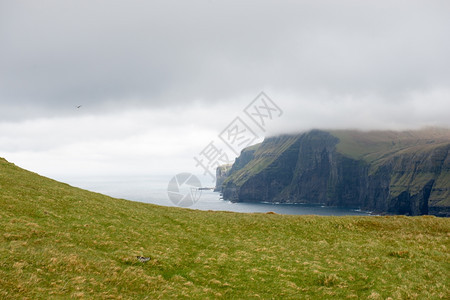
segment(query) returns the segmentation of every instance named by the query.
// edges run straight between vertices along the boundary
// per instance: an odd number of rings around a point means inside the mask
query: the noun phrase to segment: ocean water
[[[114,197],[135,201],[166,206],[177,206],[169,199],[168,192],[168,184],[171,178],[170,176],[160,176],[156,177],[148,176],[140,177],[105,177],[61,178],[57,179],[74,186]],[[369,215],[369,213],[361,211],[357,209],[337,207],[327,207],[318,205],[296,204],[249,203],[235,203],[228,201],[222,199],[220,193],[209,190],[202,191],[198,201],[187,208],[201,210],[226,211],[249,213],[257,213],[274,212],[280,214],[303,215],[341,216],[348,215]]]

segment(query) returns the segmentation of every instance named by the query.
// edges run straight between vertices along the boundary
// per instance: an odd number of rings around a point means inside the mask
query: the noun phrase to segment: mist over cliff
[[[433,214],[441,216],[450,216],[450,131],[449,129],[429,128],[415,131],[371,131],[367,132],[348,130],[312,130],[301,134],[283,135],[267,138],[262,143],[244,149],[236,160],[221,186],[224,199],[248,202],[307,203],[334,206],[349,206],[382,213],[414,215]]]

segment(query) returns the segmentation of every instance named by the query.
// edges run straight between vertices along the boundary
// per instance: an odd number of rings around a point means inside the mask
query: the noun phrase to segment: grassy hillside
[[[0,158],[0,299],[55,299],[68,298],[113,299],[186,298],[335,298],[402,299],[449,298],[450,242],[450,220],[432,217],[341,217],[285,216],[273,214],[244,214],[221,212],[206,212],[164,207],[115,199],[69,186],[21,169]],[[136,255],[152,256],[148,263],[137,262]]]
[[[431,147],[436,147],[443,144],[448,144],[450,141],[450,129],[440,128],[427,128],[427,129],[408,131],[366,131],[368,132],[353,130],[331,130],[330,133],[340,139],[336,149],[341,153],[355,159],[363,159],[368,162],[373,162],[377,160],[383,161],[388,157],[400,153],[404,153],[408,151],[416,151],[425,148],[424,151],[432,143]]]

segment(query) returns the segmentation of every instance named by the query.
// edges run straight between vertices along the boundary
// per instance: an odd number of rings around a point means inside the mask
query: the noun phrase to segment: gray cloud
[[[382,101],[411,101],[408,96],[411,91],[430,91],[450,86],[450,42],[448,38],[450,4],[446,1],[221,1],[194,0],[190,1],[1,1],[0,18],[0,118],[6,119],[59,115],[78,104],[89,105],[93,111],[114,110],[118,103],[122,107],[160,106],[191,103],[195,101],[219,101],[236,98],[245,94],[254,94],[263,89],[301,96],[308,92],[358,97],[374,95]],[[321,99],[333,105],[333,99]]]

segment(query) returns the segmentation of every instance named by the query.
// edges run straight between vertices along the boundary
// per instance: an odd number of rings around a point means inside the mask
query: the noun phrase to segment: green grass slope
[[[254,151],[253,159],[249,162],[241,169],[237,171],[224,181],[226,183],[232,179],[234,184],[241,186],[249,178],[262,171],[277,159],[281,155],[291,147],[294,143],[298,141],[299,136],[289,136],[284,136],[276,137],[269,139],[267,139],[262,143],[257,144],[244,149],[243,151]]]
[[[406,152],[410,150],[414,151],[422,147],[427,148],[431,143],[433,147],[450,143],[450,129],[442,128],[436,128],[432,127],[419,130],[399,131],[369,131],[347,130],[330,130],[329,132],[338,138],[339,142],[337,146],[337,151],[349,157],[356,159],[362,159],[370,163],[380,160],[382,161],[389,157],[397,154],[401,152]]]
[[[432,217],[341,217],[285,216],[270,214],[244,214],[221,212],[206,212],[175,208],[162,207],[112,198],[72,187],[21,169],[0,158],[0,299],[62,299],[71,298],[94,299],[215,298],[261,298],[324,299],[335,298],[400,299],[449,298],[450,242],[450,220]],[[137,255],[151,256],[149,263],[141,263],[136,260]]]

